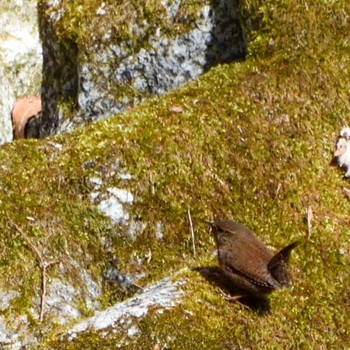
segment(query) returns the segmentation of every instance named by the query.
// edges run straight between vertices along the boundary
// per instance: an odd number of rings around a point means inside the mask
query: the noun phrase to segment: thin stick
[[[192,241],[192,244],[193,256],[196,257],[196,252],[195,239],[193,226],[190,210],[189,206],[188,209],[188,216],[190,228],[191,237]]]
[[[48,263],[44,263],[44,265],[43,266],[39,266],[41,267],[42,277],[42,282],[41,287],[42,287],[41,291],[41,295],[40,310],[39,319],[40,323],[43,319],[45,310],[45,302],[47,287],[46,289],[47,281],[47,277],[46,272],[48,268],[55,264],[59,263],[59,261],[52,261]]]
[[[32,242],[28,236],[22,231],[20,227],[16,224],[7,216],[9,221],[21,235],[25,240],[32,250],[36,255],[40,266],[42,265],[43,261],[42,255],[38,249]]]
[[[47,266],[41,266],[41,275],[42,279],[41,288],[41,293],[40,308],[39,319],[40,323],[43,319],[45,310],[46,286],[47,284],[46,271]]]
[[[350,199],[350,190],[345,187],[343,187],[343,192],[347,199]]]
[[[18,231],[25,240],[29,246],[35,254],[37,258],[37,262],[41,270],[41,297],[40,306],[39,319],[40,323],[43,319],[45,310],[45,302],[47,287],[47,277],[46,272],[48,268],[55,264],[59,263],[58,260],[47,262],[44,260],[43,255],[30,239],[19,226],[12,221],[7,214],[7,217],[12,226]]]
[[[307,211],[307,224],[308,238],[310,239],[311,236],[312,222],[314,218],[313,211],[311,207],[309,207]]]

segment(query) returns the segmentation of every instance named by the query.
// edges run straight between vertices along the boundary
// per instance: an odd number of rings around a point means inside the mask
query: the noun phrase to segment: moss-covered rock
[[[105,118],[129,108],[148,97],[163,94],[198,76],[215,64],[232,61],[245,55],[245,48],[239,23],[238,0],[213,1],[192,1],[188,2],[155,0],[149,1],[120,1],[117,6],[114,1],[105,1],[101,3],[94,1],[46,1],[42,0],[39,8],[41,33],[44,49],[43,90],[43,117],[39,127],[31,124],[32,133],[40,137],[68,130],[95,120]]]
[[[260,2],[246,0],[241,6],[249,42],[249,58],[243,62],[218,65],[200,78],[162,97],[152,99],[130,111],[66,134],[43,140],[27,140],[4,146],[0,151],[1,251],[1,290],[17,290],[3,311],[3,319],[20,335],[20,324],[13,321],[25,318],[25,335],[34,334],[37,346],[46,349],[110,349],[118,347],[127,349],[164,348],[179,349],[290,348],[303,349],[347,347],[349,342],[349,201],[342,193],[342,187],[347,185],[340,170],[329,165],[335,136],[349,114],[350,55],[348,41],[350,8],[346,1],[308,1],[298,5],[288,0]],[[294,252],[291,261],[292,287],[272,294],[267,305],[245,307],[227,302],[220,291],[221,283],[215,276],[214,241],[202,219],[232,218],[250,227],[263,241],[277,249],[298,238],[305,243]],[[38,322],[41,275],[36,251],[29,242],[39,249],[45,261],[59,261],[47,270],[48,284],[54,279],[74,288],[71,304],[83,319],[131,297],[168,276],[175,282],[179,282],[180,300],[171,309],[151,308],[145,317],[115,323],[103,330],[88,329],[70,340],[68,331],[75,325],[56,323],[55,308],[47,305],[43,323]],[[113,188],[132,193],[133,203],[121,203],[124,215],[116,225],[99,211],[98,206],[109,194],[117,193]],[[122,277],[130,283],[118,284],[106,279],[106,271],[111,269]],[[189,211],[193,222],[197,257],[193,256],[188,216]],[[309,233],[304,218],[310,207],[314,217]],[[132,226],[134,235],[128,235]],[[66,319],[75,324],[78,320]]]

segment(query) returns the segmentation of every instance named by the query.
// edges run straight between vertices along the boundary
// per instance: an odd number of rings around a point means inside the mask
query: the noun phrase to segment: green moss
[[[241,3],[242,21],[246,34],[250,40],[249,51],[251,55],[260,57],[265,56],[273,57],[273,60],[279,59],[294,60],[303,60],[311,57],[319,59],[325,59],[329,53],[330,45],[335,45],[337,50],[349,50],[346,29],[348,25],[348,17],[349,5],[345,0],[327,1],[322,0],[313,2],[307,1],[297,3],[287,0],[277,2],[273,0],[267,1],[246,0]],[[333,40],[336,36],[337,40]]]
[[[40,284],[40,276],[34,258],[21,238],[7,220],[7,214],[40,246],[46,245],[49,256],[61,259],[68,254],[98,279],[110,264],[100,237],[106,237],[123,273],[141,273],[144,277],[137,283],[145,286],[184,267],[203,267],[216,265],[211,255],[215,243],[202,219],[232,218],[249,226],[266,242],[277,249],[298,238],[306,242],[293,253],[291,264],[293,287],[271,294],[269,312],[259,312],[226,302],[220,293],[219,287],[194,270],[179,276],[187,279],[182,305],[160,314],[155,311],[137,324],[141,331],[137,337],[128,339],[127,349],[152,348],[156,343],[174,349],[200,348],[205,349],[259,348],[264,349],[285,348],[310,349],[322,347],[345,348],[349,339],[349,217],[349,202],[342,194],[342,187],[347,185],[340,170],[329,165],[335,135],[346,120],[349,110],[350,63],[346,36],[350,29],[348,4],[341,1],[309,1],[296,6],[289,1],[247,2],[241,4],[246,18],[251,18],[249,56],[248,61],[213,68],[201,78],[168,95],[154,99],[126,113],[49,140],[63,145],[60,151],[45,140],[15,142],[0,149],[0,187],[0,223],[3,229],[0,238],[2,284],[16,289],[23,284],[24,303],[13,302],[13,312],[22,312],[39,291],[28,286]],[[130,190],[135,197],[135,204],[129,209],[130,215],[147,224],[146,229],[132,242],[121,229],[116,232],[90,202],[89,194],[93,189],[89,181],[92,176],[101,176],[105,187],[114,186]],[[52,334],[44,345],[46,349],[113,348],[125,337],[125,329],[104,338],[93,332],[81,335],[73,342],[60,341]],[[106,284],[102,299],[105,306],[131,295]],[[192,213],[198,258],[193,259],[187,214],[189,207]],[[308,207],[313,209],[314,219],[309,240],[304,219]],[[121,180],[115,174],[116,164],[133,176],[131,180]],[[78,275],[71,271],[65,277],[83,290],[84,286]],[[155,240],[156,224],[163,223],[164,240]],[[172,113],[171,106],[182,106],[183,113]],[[28,222],[27,215],[35,218],[35,222]],[[49,232],[54,232],[48,241],[44,242]],[[53,277],[58,271],[54,269],[50,273]],[[147,263],[150,250],[153,256]]]
[[[159,0],[142,0],[135,2],[121,1],[116,5],[114,1],[104,1],[103,4],[90,0],[82,0],[78,1],[64,1],[59,6],[64,9],[62,15],[57,23],[56,32],[62,41],[69,40],[75,41],[78,45],[80,50],[84,51],[86,47],[90,47],[94,44],[101,45],[107,34],[112,37],[114,42],[132,42],[136,52],[139,46],[144,44],[149,36],[153,35],[155,31],[161,29],[165,32],[170,32],[174,35],[186,32],[194,24],[194,20],[198,17],[198,12],[203,6],[203,1],[189,1],[180,4],[177,14],[173,21],[170,21],[167,16],[164,7]],[[58,9],[55,7],[51,7],[46,10],[45,15],[50,15],[50,13]],[[140,24],[147,30],[141,31],[136,28],[136,23],[139,27]],[[41,6],[45,6],[47,1],[41,1]],[[103,15],[97,15],[99,8]]]

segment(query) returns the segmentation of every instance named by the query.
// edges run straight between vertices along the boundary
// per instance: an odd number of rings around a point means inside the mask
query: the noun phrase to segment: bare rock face
[[[141,18],[136,9],[130,9],[127,34],[121,34],[122,30],[114,21],[115,7],[104,1],[97,10],[85,9],[84,15],[94,26],[84,28],[89,34],[87,39],[79,40],[69,35],[63,40],[61,22],[72,8],[66,8],[62,0],[47,0],[42,2],[39,13],[44,60],[43,73],[43,113],[41,122],[30,123],[30,133],[37,137],[58,133],[122,111],[151,96],[163,94],[200,75],[214,65],[235,60],[245,56],[245,45],[239,21],[238,0],[205,1],[191,12],[186,4],[177,0],[159,0],[158,11],[154,18]]]
[[[39,37],[37,17],[37,2],[33,1],[9,0],[0,3],[0,25],[1,27],[0,40],[0,144],[12,141],[13,133],[11,119],[11,111],[17,98],[26,95],[38,94],[40,90],[42,66],[42,52]]]
[[[138,319],[144,318],[150,309],[156,309],[163,311],[171,308],[181,301],[181,297],[184,293],[180,287],[186,283],[182,280],[175,282],[171,282],[167,277],[157,283],[145,289],[138,295],[113,306],[105,310],[97,312],[95,315],[78,323],[73,327],[63,336],[69,341],[75,338],[77,334],[88,330],[101,331],[109,328],[111,333],[124,333],[129,336],[134,336],[140,332],[138,325]],[[118,344],[120,347],[127,344],[124,336],[122,341]],[[101,337],[106,337],[109,332],[105,332]]]
[[[0,104],[0,144],[4,144],[4,143],[12,141],[13,136],[12,131],[11,114],[11,110],[14,99],[13,92],[12,94],[7,83],[9,83],[5,76],[4,71],[0,66],[0,79],[2,83],[0,85],[0,97],[1,95]]]

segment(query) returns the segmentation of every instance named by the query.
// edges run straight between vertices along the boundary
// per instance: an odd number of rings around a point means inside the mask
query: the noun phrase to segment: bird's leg
[[[247,297],[248,296],[244,294],[240,295],[235,295],[233,296],[226,293],[221,289],[220,290],[221,293],[227,301],[236,303],[240,305],[244,308],[249,309],[249,306],[241,302],[240,303],[240,299]]]
[[[246,295],[242,294],[244,295],[235,295],[233,296],[226,293],[221,289],[220,290],[221,294],[223,295],[226,300],[232,302],[236,302],[240,299],[246,297]]]

